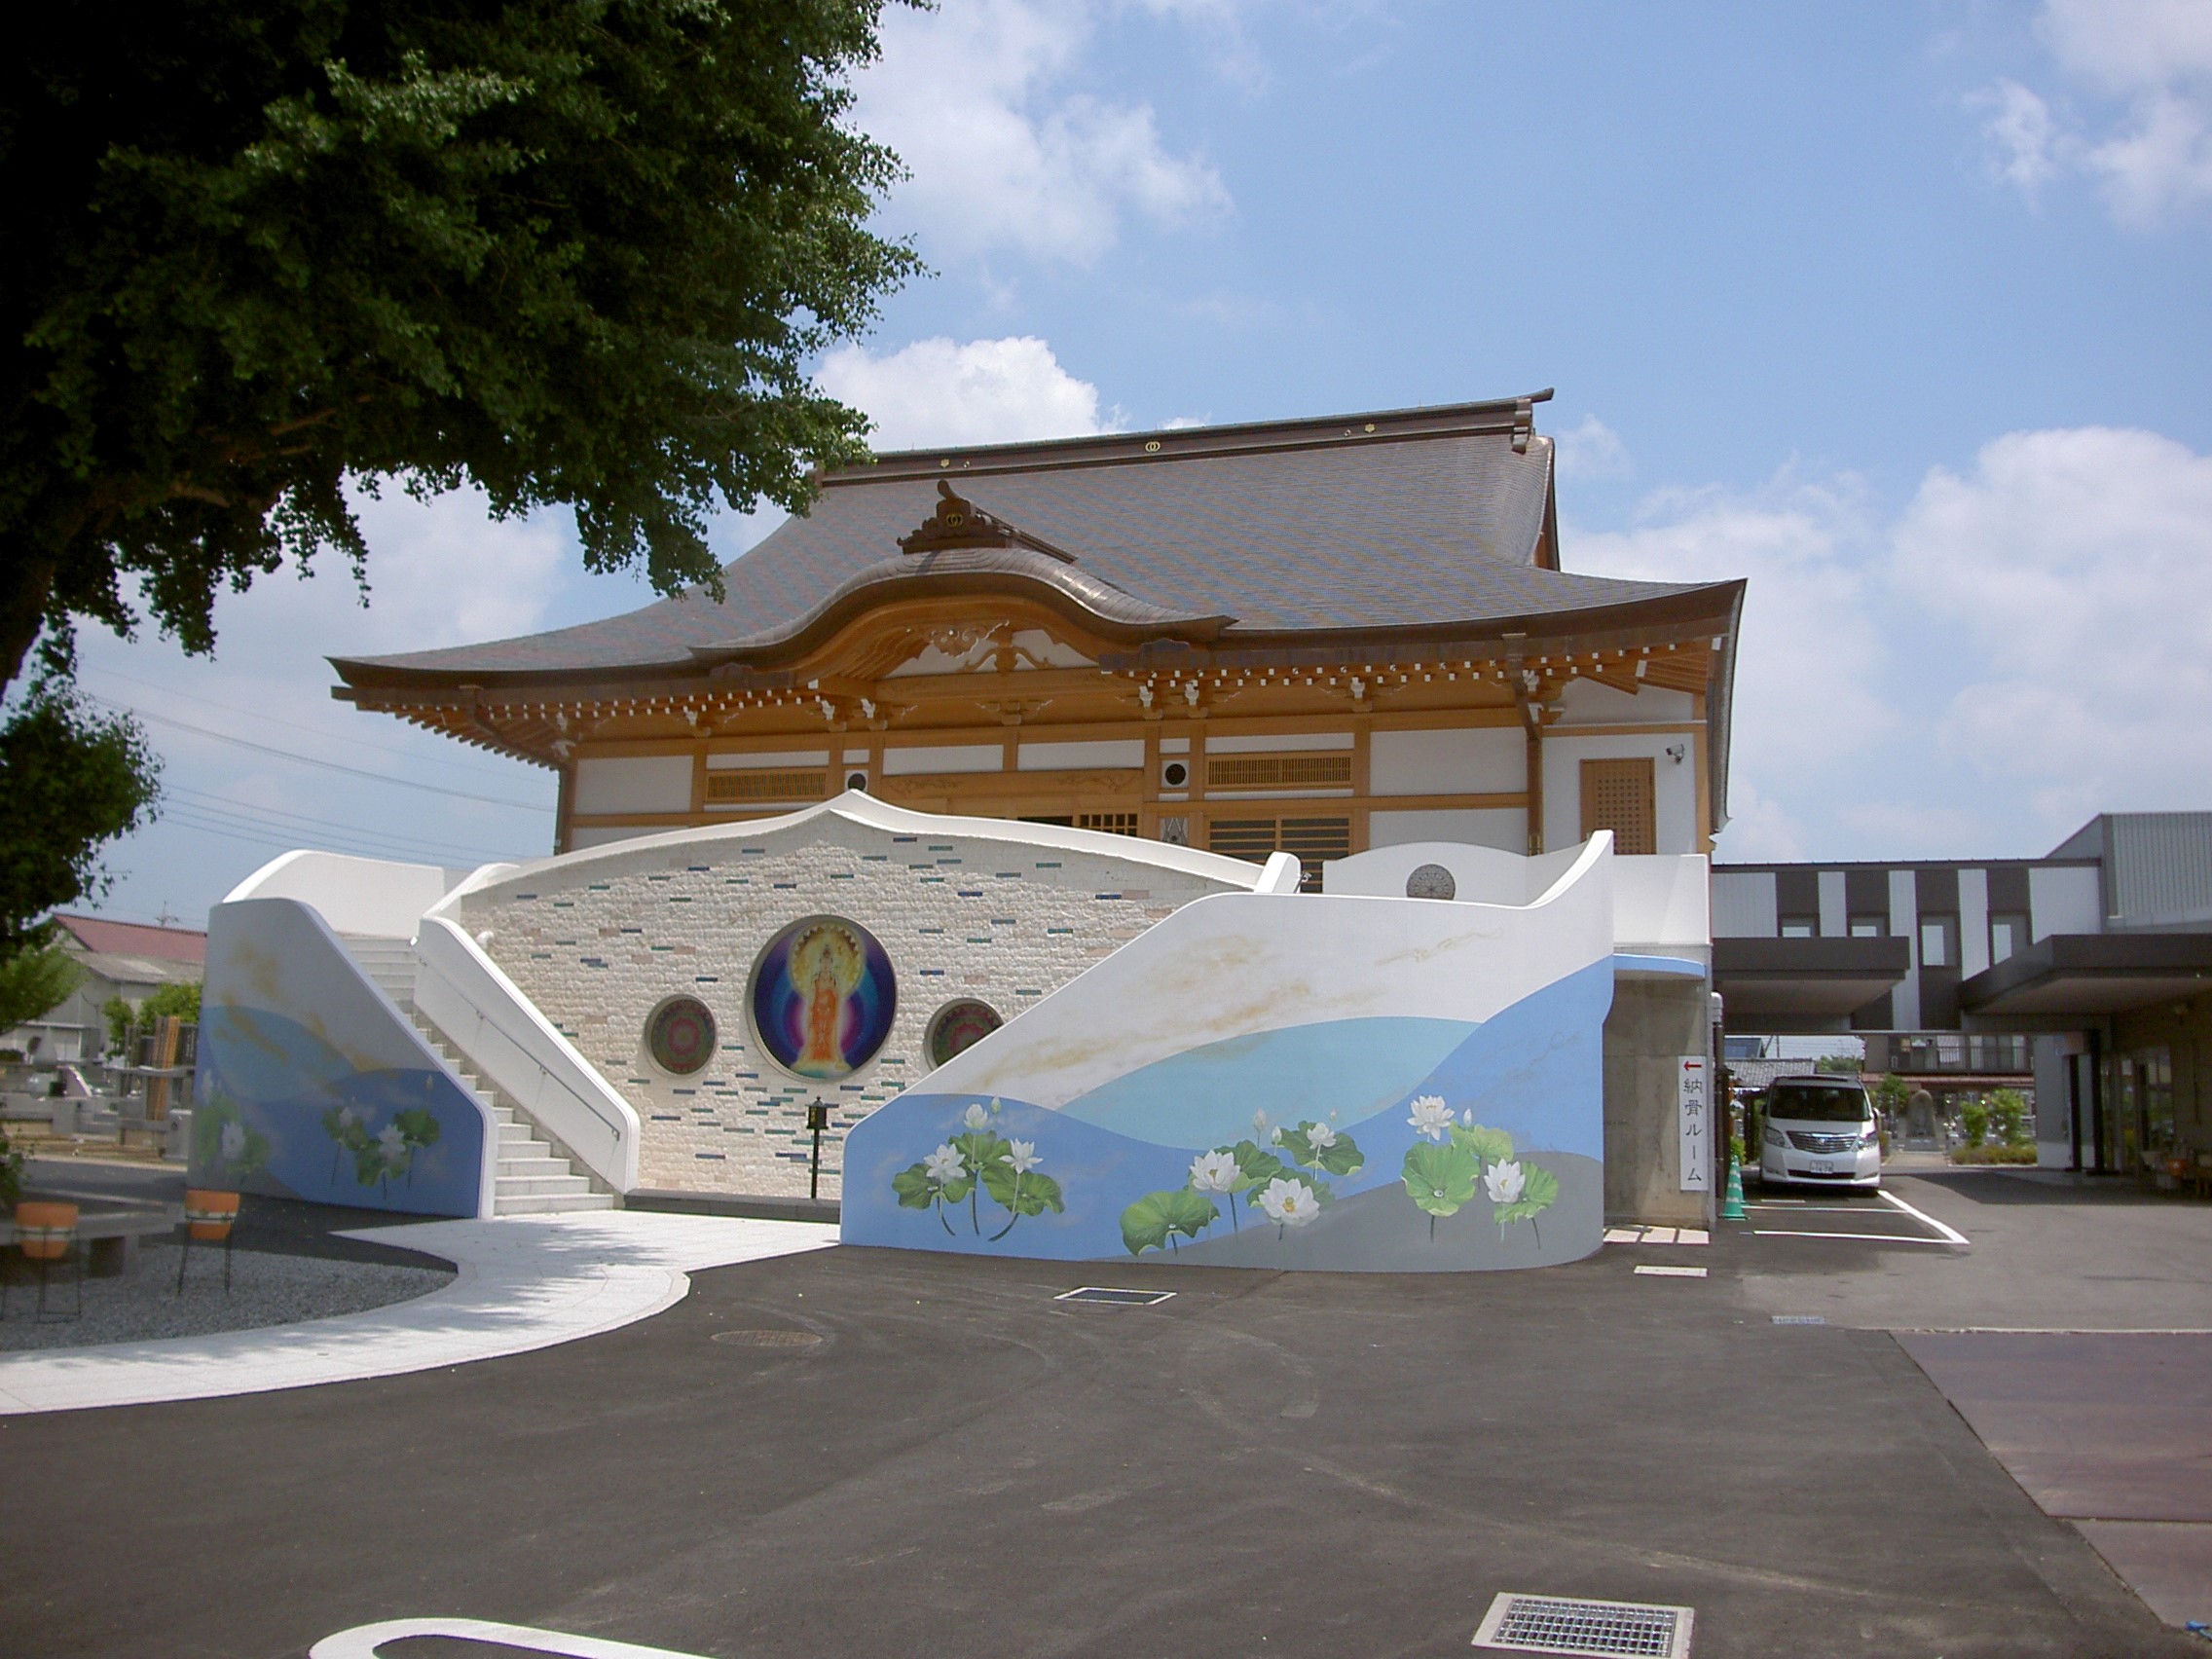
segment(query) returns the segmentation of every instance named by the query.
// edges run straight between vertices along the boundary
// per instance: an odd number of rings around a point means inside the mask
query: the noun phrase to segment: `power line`
[[[480,794],[400,778],[281,749],[211,729],[88,692],[87,696],[114,710],[218,741],[290,761],[353,776],[384,784],[487,804],[539,812],[553,810],[549,805]]]
[[[225,712],[251,718],[312,735],[326,742],[334,741],[389,755],[420,763],[430,763],[469,771],[477,770],[468,763],[433,756],[419,755],[408,750],[353,736],[340,736],[303,722],[285,719],[263,712],[226,703],[201,694],[182,691],[110,668],[103,667],[95,671],[102,678],[111,677],[167,696],[175,696]]]
[[[195,813],[204,818],[226,821],[247,828],[297,836],[355,842],[365,841],[395,849],[413,849],[416,855],[434,858],[441,862],[494,862],[514,856],[511,852],[500,852],[397,831],[385,831],[276,809],[239,805],[190,790],[178,790],[179,800],[163,811],[163,821],[179,812]]]

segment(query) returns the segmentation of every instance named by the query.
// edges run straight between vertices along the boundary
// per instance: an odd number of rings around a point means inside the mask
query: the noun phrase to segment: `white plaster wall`
[[[581,851],[653,835],[662,832],[650,828],[571,826],[570,838],[572,851]]]
[[[1454,793],[1520,793],[1525,790],[1528,741],[1520,727],[1478,727],[1454,729],[1373,732],[1370,741],[1370,793],[1377,795]]]
[[[943,1067],[940,1086],[949,1093],[1013,1094],[1039,1106],[1057,1107],[1127,1072],[1225,1038],[1322,1021],[1376,1015],[1485,1021],[1516,1000],[1610,954],[1612,899],[1610,839],[1601,837],[1564,862],[1526,860],[1525,885],[1546,884],[1540,900],[1525,906],[1323,895],[1226,895],[1182,908],[1131,949],[1116,952],[1015,1024],[985,1039]]]
[[[1205,749],[1211,755],[1343,751],[1354,748],[1353,734],[1347,731],[1335,733],[1292,733],[1254,735],[1208,735]]]
[[[1908,973],[1892,992],[1893,1027],[1900,1031],[1917,1031],[1920,1019],[1919,973],[1920,951],[1916,872],[1910,869],[1893,869],[1889,873],[1891,934],[1904,937],[1908,943]]]
[[[633,1106],[642,1123],[638,1182],[645,1187],[769,1194],[805,1192],[808,1153],[803,1108],[817,1096],[832,1103],[831,1131],[824,1141],[824,1195],[838,1193],[843,1131],[928,1072],[922,1042],[929,1019],[946,1001],[976,996],[1010,1019],[1180,907],[1207,894],[1250,889],[1261,871],[1235,861],[1100,834],[922,816],[863,800],[848,808],[881,824],[823,808],[783,820],[653,836],[624,850],[538,863],[457,897],[452,912],[504,974]],[[787,1076],[756,1049],[746,1018],[747,980],[756,955],[787,923],[825,912],[862,924],[885,946],[898,977],[894,1028],[875,1060],[855,1075],[830,1085]],[[668,1077],[645,1057],[644,1026],[653,1007],[672,994],[695,994],[715,1014],[719,1057],[692,1078]]]
[[[1017,750],[1017,770],[1040,771],[1085,769],[1141,769],[1144,763],[1144,741],[1140,739],[1022,743]]]
[[[2095,934],[2103,931],[2103,908],[2099,868],[2091,866],[2030,867],[2031,932],[2037,941],[2052,934]]]
[[[584,815],[685,812],[691,803],[692,760],[688,755],[584,758],[576,761],[571,811]]]
[[[1712,932],[1709,898],[1712,886],[1709,861],[1702,855],[1615,856],[1613,863],[1615,950],[1624,952],[1682,957],[1710,964]]]
[[[882,768],[887,776],[990,773],[1004,771],[1004,749],[1000,744],[979,745],[944,745],[922,747],[886,748]]]
[[[1594,681],[1573,679],[1565,685],[1558,700],[1561,710],[1556,725],[1688,722],[1694,719],[1694,701],[1688,692],[1651,687],[1631,694]]]
[[[285,853],[258,869],[226,895],[225,903],[260,899],[288,899],[311,906],[334,933],[404,940],[413,937],[418,919],[463,880],[467,872],[309,850]]]
[[[1526,853],[1527,839],[1525,808],[1499,809],[1370,810],[1369,818],[1369,847],[1380,848],[1430,841],[1464,843],[1519,854]]]
[[[1581,838],[1581,760],[1648,756],[1654,759],[1656,853],[1685,854],[1697,851],[1697,756],[1692,734],[1561,735],[1556,727],[1547,729],[1544,744],[1544,844],[1548,847],[1574,844]],[[1677,762],[1664,753],[1669,744],[1684,746],[1684,758]]]

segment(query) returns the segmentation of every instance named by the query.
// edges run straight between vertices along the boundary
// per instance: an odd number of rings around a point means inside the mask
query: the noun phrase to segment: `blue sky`
[[[935,269],[890,304],[878,331],[825,360],[823,383],[872,413],[889,447],[1386,408],[1559,387],[1541,423],[1561,437],[1567,567],[1629,575],[1751,578],[1726,859],[2038,854],[2096,810],[2212,806],[2212,7],[2187,0],[1878,6],[1352,4],[1281,0],[946,0],[939,12],[889,18],[884,61],[862,79],[859,119],[906,157],[913,174],[883,209]],[[329,703],[323,654],[447,645],[602,615],[645,602],[642,583],[582,575],[565,521],[491,526],[465,496],[422,508],[392,496],[367,509],[375,604],[362,611],[335,569],[304,585],[280,577],[219,607],[217,658],[191,662],[163,642],[86,639],[86,686],[152,713],[173,797],[166,822],[116,849],[111,913],[190,922],[280,844],[329,844],[461,863],[548,847],[551,778]],[[265,753],[271,748],[430,786],[400,789]],[[732,516],[720,534],[734,554],[763,528]]]

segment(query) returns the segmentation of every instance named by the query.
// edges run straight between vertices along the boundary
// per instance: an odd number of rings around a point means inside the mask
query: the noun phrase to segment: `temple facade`
[[[558,852],[676,829],[778,816],[856,789],[903,808],[1118,832],[1252,861],[1288,851],[1317,888],[1322,863],[1374,848],[1438,840],[1539,854],[1609,829],[1622,855],[1706,853],[1725,820],[1729,697],[1743,583],[1655,584],[1577,574],[1562,569],[1553,443],[1533,426],[1546,394],[1399,412],[893,455],[824,476],[816,504],[725,568],[720,596],[698,590],[606,621],[482,645],[336,662],[340,697],[559,772]]]

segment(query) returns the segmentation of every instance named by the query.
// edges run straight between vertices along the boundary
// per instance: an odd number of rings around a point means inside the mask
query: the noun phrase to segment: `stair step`
[[[555,1175],[513,1177],[501,1173],[496,1180],[496,1195],[502,1198],[510,1196],[554,1196],[591,1193],[590,1184],[584,1177],[565,1172]]]
[[[588,1192],[570,1195],[522,1196],[511,1198],[501,1197],[495,1203],[495,1215],[520,1215],[611,1209],[615,1207],[615,1199],[609,1195]]]
[[[573,1177],[573,1171],[566,1161],[554,1155],[538,1157],[501,1157],[497,1161],[496,1171],[498,1180],[557,1177]]]
[[[529,1144],[543,1145],[548,1144],[538,1139],[531,1124],[509,1121],[498,1124],[498,1138],[502,1147],[518,1144]]]

